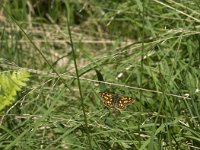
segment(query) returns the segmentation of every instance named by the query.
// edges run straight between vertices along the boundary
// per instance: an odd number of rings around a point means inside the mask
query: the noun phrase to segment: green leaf
[[[26,82],[29,80],[29,76],[30,76],[28,71],[24,69],[21,69],[21,70],[10,72],[12,71],[1,72],[0,75],[0,111],[2,111],[5,107],[10,105],[14,103],[15,97],[16,96],[18,91],[21,91],[22,87],[26,86]]]

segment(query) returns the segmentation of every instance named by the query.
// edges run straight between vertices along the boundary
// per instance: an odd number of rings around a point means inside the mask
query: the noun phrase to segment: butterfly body
[[[115,94],[104,92],[99,92],[100,96],[101,94],[102,100],[105,106],[111,108],[109,107],[113,107],[119,109],[123,109],[128,105],[132,104],[134,100],[130,97],[121,96],[117,94]]]

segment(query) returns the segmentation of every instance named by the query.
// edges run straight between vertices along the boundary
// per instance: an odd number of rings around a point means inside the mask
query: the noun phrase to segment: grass
[[[200,149],[199,106],[200,95],[199,78],[200,53],[199,46],[199,2],[173,1],[162,2],[157,0],[141,2],[123,1],[79,1],[2,1],[0,9],[0,36],[1,40],[0,47],[0,71],[15,70],[26,68],[32,74],[27,87],[19,93],[14,104],[1,113],[0,138],[0,149],[7,149],[125,149]],[[108,91],[135,98],[135,103],[120,111],[104,107],[98,93],[100,90],[95,69],[99,69],[103,77]],[[80,81],[80,86],[77,82],[78,77]],[[70,24],[70,31],[66,28]],[[76,60],[77,67],[73,66]],[[67,25],[67,16],[69,20]],[[69,31],[71,32],[71,41]],[[72,41],[74,46],[72,50]]]

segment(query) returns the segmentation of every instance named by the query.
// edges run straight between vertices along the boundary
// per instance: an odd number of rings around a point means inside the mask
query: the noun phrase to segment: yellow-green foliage
[[[26,86],[26,82],[28,81],[29,77],[29,71],[28,73],[25,69],[21,69],[21,70],[10,72],[12,71],[1,72],[0,75],[0,112],[7,106],[11,105],[14,102],[17,92],[21,90],[23,86]]]

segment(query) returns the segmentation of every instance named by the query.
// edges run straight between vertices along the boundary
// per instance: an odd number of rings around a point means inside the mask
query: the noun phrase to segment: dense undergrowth
[[[200,14],[199,8],[200,2],[196,1],[175,1],[169,0],[161,2],[156,0],[147,1],[100,1],[96,0],[88,1],[81,0],[77,1],[70,0],[56,1],[10,1],[1,1],[0,8],[0,42],[0,71],[14,71],[25,67],[31,75],[25,88],[18,93],[12,106],[7,108],[1,113],[0,138],[0,149],[113,149],[200,149],[199,107],[200,103],[200,70],[199,30]],[[114,93],[120,96],[127,96],[133,98],[135,102],[122,110],[105,107],[99,94],[101,90],[95,69],[100,71],[104,79],[105,92]],[[78,75],[74,65],[74,57],[77,63]],[[67,25],[70,25],[71,40]],[[77,82],[77,75],[80,80],[80,87]],[[120,99],[115,99],[116,104]]]

